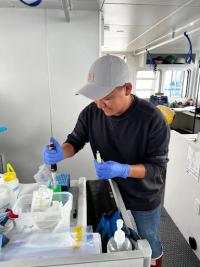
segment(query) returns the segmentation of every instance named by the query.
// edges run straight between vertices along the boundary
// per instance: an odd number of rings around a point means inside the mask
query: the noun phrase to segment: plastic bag
[[[85,233],[81,241],[79,250],[72,247],[76,244],[76,236],[74,233],[66,232],[53,233],[49,232],[32,232],[28,234],[22,233],[13,235],[9,242],[2,251],[1,261],[6,261],[20,259],[40,259],[61,257],[72,256],[84,256],[92,254],[97,254],[101,253],[101,243],[99,234],[95,233]]]

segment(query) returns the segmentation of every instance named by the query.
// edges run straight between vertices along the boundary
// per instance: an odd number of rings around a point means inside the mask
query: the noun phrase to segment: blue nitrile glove
[[[48,165],[55,164],[60,161],[64,159],[64,152],[60,145],[55,138],[51,137],[50,139],[50,143],[53,143],[55,147],[55,149],[54,150],[50,150],[49,145],[46,145],[43,151],[43,159],[45,163],[46,164]]]
[[[119,211],[116,211],[115,213],[110,216],[107,216],[103,214],[99,223],[95,231],[95,232],[99,232],[101,236],[102,240],[103,240],[107,237],[109,239],[114,236],[114,234],[117,229],[116,221],[121,218]]]
[[[126,164],[122,164],[112,161],[108,161],[100,163],[99,163],[95,160],[94,159],[94,163],[96,170],[97,175],[101,180],[105,180],[110,179],[116,177],[120,177],[125,179],[129,176],[130,170],[130,165]]]

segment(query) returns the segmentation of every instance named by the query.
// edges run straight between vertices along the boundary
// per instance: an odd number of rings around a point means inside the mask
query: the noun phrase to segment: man
[[[131,94],[132,86],[129,80],[129,71],[127,65],[123,60],[116,56],[106,55],[96,60],[91,67],[88,77],[88,83],[78,93],[87,97],[95,101],[85,108],[80,114],[75,127],[73,131],[62,146],[53,138],[51,140],[56,147],[56,151],[49,151],[47,146],[44,151],[44,160],[46,164],[52,164],[64,159],[72,156],[85,146],[85,142],[89,142],[95,158],[98,149],[104,162],[100,164],[95,160],[94,163],[98,178],[104,180],[114,178],[118,185],[127,209],[131,210],[137,225],[139,235],[144,239],[148,240],[152,249],[152,266],[161,266],[162,256],[162,248],[159,237],[160,213],[160,206],[164,185],[166,166],[168,160],[167,156],[170,131],[164,118],[158,109],[150,103]]]

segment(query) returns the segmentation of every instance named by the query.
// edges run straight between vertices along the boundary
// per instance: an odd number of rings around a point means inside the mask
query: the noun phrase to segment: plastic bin
[[[174,119],[175,115],[175,111],[171,109],[170,108],[163,105],[157,105],[157,107],[161,112],[165,118],[168,124],[171,125]]]
[[[52,249],[47,251],[41,251],[40,246],[33,251],[26,247],[24,250],[18,249],[18,244],[10,243],[2,249],[2,260],[4,260],[0,266],[4,267],[7,266],[23,267],[27,266],[31,267],[52,266],[59,266],[78,267],[82,266],[87,267],[96,266],[100,267],[117,266],[130,267],[128,266],[141,267],[150,267],[151,261],[151,249],[149,243],[145,240],[138,240],[137,243],[136,249],[132,251],[127,251],[111,253],[98,253],[98,250],[96,251],[95,247],[98,249],[100,240],[98,239],[92,239],[90,243],[87,236],[87,241],[89,241],[86,246],[82,246],[79,248],[74,249],[58,248],[60,249],[55,248],[56,243],[49,242],[50,247],[52,244],[54,247],[52,253]],[[74,201],[75,200],[73,209],[77,209],[78,210],[84,208],[86,214],[83,216],[86,217],[86,220],[87,208],[83,206],[86,204],[86,194],[89,191],[83,193],[82,195],[78,189],[78,200],[76,203],[76,197],[74,197]],[[90,196],[90,192],[87,196],[87,204],[99,205],[103,198],[99,198],[97,194],[96,202],[95,200],[93,204]],[[74,187],[80,189],[79,185],[79,181],[75,180],[71,180],[71,189]],[[90,213],[91,217],[97,217],[91,215],[94,213],[95,209],[89,207],[88,213]],[[23,246],[23,243],[20,243],[23,238],[21,234],[20,237],[21,241],[17,237],[16,241],[19,241],[19,245]],[[95,254],[91,253],[91,246],[95,249]],[[86,191],[86,189],[83,182],[83,191]],[[94,189],[97,184],[95,184],[98,180],[94,182]],[[83,218],[84,217],[80,216],[82,222],[84,222]],[[60,241],[56,244],[62,245]],[[105,196],[104,192],[102,196]],[[36,233],[40,235],[40,232]],[[76,220],[79,221],[79,218]],[[89,237],[91,236],[89,233]]]
[[[32,194],[27,194],[20,197],[17,201],[13,209],[15,213],[19,215],[19,218],[15,220],[17,229],[19,231],[23,231],[30,229],[51,230],[56,228],[60,225],[63,224],[65,228],[65,230],[69,230],[70,228],[70,213],[71,213],[73,197],[71,193],[67,192],[54,192],[52,201],[57,201],[62,202],[63,206],[62,208],[62,212],[58,210],[59,211],[55,211],[47,212],[49,211],[41,212],[31,212]]]

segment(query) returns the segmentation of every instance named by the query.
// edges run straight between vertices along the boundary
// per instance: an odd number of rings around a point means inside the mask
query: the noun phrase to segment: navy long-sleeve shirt
[[[85,143],[89,142],[95,158],[97,149],[100,153],[104,161],[112,160],[121,163],[126,163],[131,165],[138,164],[143,164],[146,170],[144,178],[129,178],[125,179],[119,178],[115,178],[127,209],[134,210],[148,210],[156,208],[160,203],[164,185],[165,173],[168,160],[168,147],[170,135],[170,130],[164,118],[159,110],[150,103],[135,96],[132,104],[126,112],[119,116],[106,116],[102,110],[98,109],[94,102],[88,105],[80,114],[75,127],[72,133],[68,135],[66,142],[72,144],[76,152],[83,148]]]

